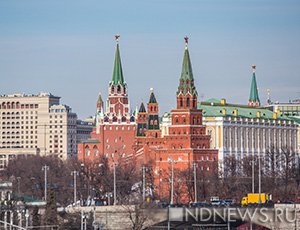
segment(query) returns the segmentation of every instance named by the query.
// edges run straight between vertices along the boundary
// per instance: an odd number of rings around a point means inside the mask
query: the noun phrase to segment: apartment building
[[[0,95],[0,169],[5,167],[9,160],[13,159],[18,156],[26,155],[30,154],[35,155],[44,155],[42,156],[52,155],[64,159],[71,155],[76,154],[76,124],[77,118],[76,114],[72,112],[70,107],[65,105],[60,105],[60,97],[54,96],[48,93],[41,93],[37,95],[24,94]]]

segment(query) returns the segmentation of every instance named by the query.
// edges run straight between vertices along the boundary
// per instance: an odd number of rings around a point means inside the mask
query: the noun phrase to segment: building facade
[[[54,155],[65,160],[70,155],[76,154],[76,123],[77,117],[75,113],[72,113],[71,108],[65,105],[60,105],[60,98],[47,93],[41,93],[37,95],[14,94],[0,96],[0,168],[4,168],[7,164],[9,160],[21,155],[25,155],[29,154],[46,156],[49,155]]]
[[[90,119],[86,120],[77,120],[77,127],[76,131],[77,135],[76,137],[77,145],[81,142],[85,140],[86,140],[90,139],[91,135],[91,131],[92,132],[95,125],[94,121],[93,120],[95,119]]]
[[[108,90],[108,98],[105,104],[100,93],[96,105],[97,110],[96,115],[96,123],[91,134],[91,139],[85,140],[78,144],[78,159],[83,162],[92,162],[100,159],[101,156],[108,158],[109,162],[116,162],[120,159],[133,154],[133,147],[136,129],[135,115],[131,113],[127,86],[123,76],[119,47],[119,36],[116,36],[117,45],[116,46],[115,56],[112,79],[109,83]]]
[[[269,100],[270,102],[268,106],[268,109],[278,114],[287,116],[296,123],[298,124],[297,137],[297,151],[300,155],[300,99],[294,99],[296,100],[292,100],[287,103],[282,103],[278,102],[272,103],[271,100]]]

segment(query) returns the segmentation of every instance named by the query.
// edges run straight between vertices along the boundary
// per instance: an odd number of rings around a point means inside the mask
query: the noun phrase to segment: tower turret
[[[146,135],[145,133],[147,129],[148,114],[147,113],[143,101],[140,106],[139,110],[137,114],[137,123],[136,136],[139,137],[145,137]]]
[[[182,70],[177,93],[177,109],[196,109],[197,107],[197,92],[196,88],[194,84],[194,80],[193,76],[192,67],[189,54],[188,47],[188,38],[187,36],[183,39],[185,39],[185,48],[183,61],[182,66]]]
[[[248,103],[249,106],[256,107],[260,106],[260,102],[258,92],[256,78],[255,72],[256,70],[256,65],[252,65],[252,70],[253,70],[251,86],[250,90],[250,94],[249,98]]]
[[[97,114],[99,112],[103,112],[103,102],[102,98],[101,93],[99,93],[97,101],[97,106],[96,104],[97,110]]]
[[[159,112],[158,105],[154,92],[153,88],[151,88],[150,91],[150,96],[149,101],[147,105],[148,113],[148,127],[147,136],[159,137],[160,135],[159,116]]]

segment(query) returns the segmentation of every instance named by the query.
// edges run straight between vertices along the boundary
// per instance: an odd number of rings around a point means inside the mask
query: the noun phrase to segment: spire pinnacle
[[[103,103],[102,97],[100,92],[98,95],[98,98],[97,103]]]
[[[260,106],[260,102],[258,93],[258,89],[256,80],[256,76],[255,72],[256,68],[256,65],[252,65],[252,70],[253,70],[251,86],[250,90],[250,94],[248,104],[250,106]]]
[[[124,80],[123,76],[121,60],[120,56],[119,45],[119,41],[120,35],[116,34],[118,35],[115,35],[116,43],[117,43],[116,47],[115,56],[113,72],[112,80],[112,84],[116,86],[116,85],[121,84],[123,87],[124,85]]]
[[[116,34],[115,37],[116,42],[118,45],[119,41],[120,35],[118,34]]]
[[[151,91],[150,95],[149,104],[152,104],[150,103],[155,104],[157,103],[157,101],[154,93],[154,89],[152,88],[150,88],[150,93]]]
[[[188,47],[188,38],[189,40],[188,36],[186,36],[184,37],[185,43],[185,49],[189,48]]]
[[[142,101],[140,107],[139,112],[142,113],[146,113],[146,110],[143,102]]]
[[[184,37],[185,43],[185,48],[182,66],[182,70],[178,88],[177,95],[181,92],[184,96],[185,95],[189,92],[192,95],[197,95],[197,92],[195,87],[194,82],[192,67],[190,58],[189,54],[188,45],[188,39],[190,39],[186,36]]]

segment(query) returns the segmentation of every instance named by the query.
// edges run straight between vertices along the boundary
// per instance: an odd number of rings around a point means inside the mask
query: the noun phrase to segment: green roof
[[[79,143],[100,143],[100,141],[96,139],[93,139],[89,140],[83,140]]]
[[[36,199],[30,196],[26,195],[16,195],[15,194],[14,199],[19,200],[20,200],[26,203],[41,202],[45,202],[45,201],[40,199]]]
[[[150,95],[149,104],[152,103],[152,104],[156,104],[157,102],[157,101],[155,97],[153,90]]]
[[[218,99],[214,98],[209,98],[211,99],[208,99],[204,102],[215,103],[220,103],[222,102]]]
[[[299,124],[300,124],[300,118],[296,117],[289,116],[289,118]]]
[[[189,91],[191,94],[192,95],[197,95],[197,92],[194,84],[194,80],[193,76],[192,67],[189,54],[188,48],[186,47],[185,49],[183,61],[182,66],[182,70],[179,85],[177,93],[177,96],[180,92],[181,93],[184,95],[186,95]]]
[[[115,85],[122,84],[120,85],[124,86],[124,81],[122,69],[120,54],[119,48],[119,44],[117,44],[115,54],[114,67],[113,72],[112,81],[111,83]]]
[[[103,103],[103,101],[100,93],[99,92],[97,103]]]
[[[236,117],[253,118],[258,118],[257,116],[257,112],[260,112],[260,118],[265,119],[274,119],[273,116],[273,112],[268,109],[261,107],[253,107],[241,105],[229,104],[223,105],[219,103],[216,103],[212,104],[208,102],[199,102],[198,105],[198,109],[202,109],[203,111],[203,116],[206,117],[226,117],[230,116],[235,117],[234,112],[236,109],[238,112],[238,116]],[[281,115],[277,115],[277,119],[291,120],[290,118],[282,114]],[[224,109],[227,110],[225,114],[223,113]]]
[[[146,111],[143,101],[140,106],[139,112],[144,112],[145,114]]]
[[[249,101],[256,101],[260,102],[258,92],[256,79],[255,72],[253,72],[251,85],[250,94]]]

